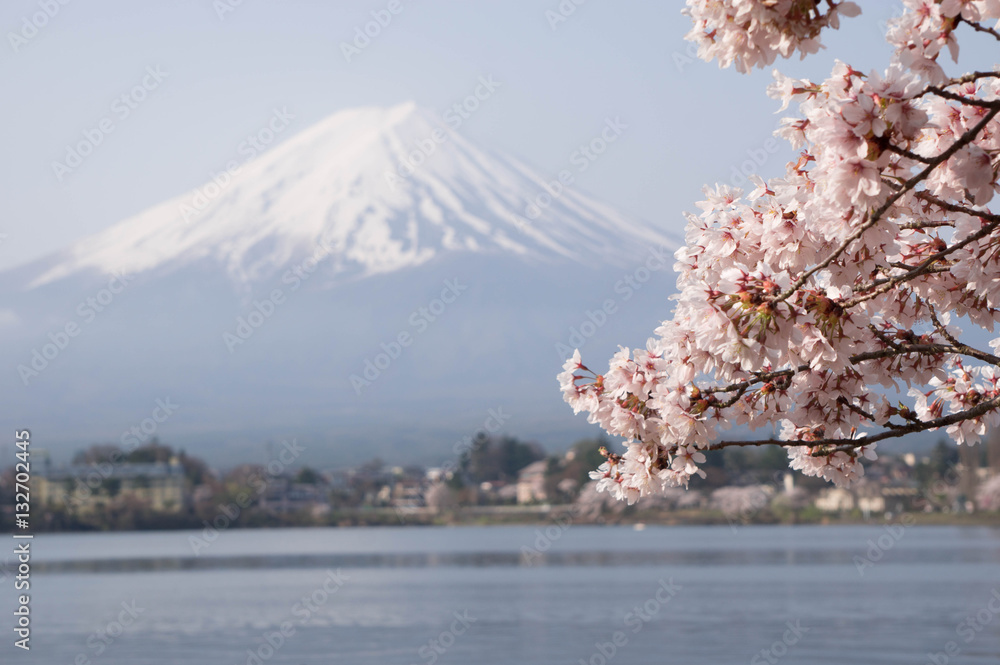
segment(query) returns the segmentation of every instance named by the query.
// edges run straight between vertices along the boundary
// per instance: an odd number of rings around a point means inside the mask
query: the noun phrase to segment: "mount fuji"
[[[305,448],[304,461],[334,466],[379,456],[390,461],[441,461],[457,442],[482,430],[503,431],[558,447],[592,431],[562,403],[554,377],[573,346],[602,363],[620,341],[641,345],[667,312],[676,240],[659,228],[625,216],[504,154],[475,145],[414,104],[340,111],[243,165],[235,165],[194,191],[183,193],[61,251],[0,274],[1,397],[8,406],[0,418],[8,428],[33,428],[33,440],[58,453],[89,444],[155,437],[221,464],[261,456],[267,442],[294,438]]]

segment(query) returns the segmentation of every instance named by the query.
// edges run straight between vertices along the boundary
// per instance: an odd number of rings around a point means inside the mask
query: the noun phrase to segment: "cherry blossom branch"
[[[919,98],[927,94],[930,94],[937,90],[976,81],[985,78],[1000,78],[1000,71],[977,71],[953,78],[944,83],[939,86],[931,86],[927,88],[919,94],[914,97],[914,99]]]
[[[961,343],[941,344],[936,343],[899,345],[893,342],[876,331],[876,333],[889,348],[860,353],[850,357],[849,362],[853,365],[867,361],[877,360],[914,354],[935,356],[948,354],[963,355],[1000,366],[1000,357],[996,356]],[[722,387],[698,389],[701,393],[710,394],[736,392],[738,398],[751,388],[758,384],[765,384],[774,380],[784,378],[789,379],[800,373],[810,371],[810,365],[803,364],[796,367],[756,374],[753,378]],[[713,408],[720,409],[733,405],[736,400],[731,399],[713,406]]]
[[[950,342],[953,352],[975,358],[982,361],[995,365],[1000,366],[1000,357],[969,346],[963,343],[953,336],[941,322],[933,305],[925,302],[931,313],[931,318],[934,326],[937,331]]]
[[[881,331],[873,324],[869,323],[866,328],[884,344],[889,347],[898,350],[902,348]]]
[[[838,396],[837,402],[851,411],[876,424],[876,419],[874,415],[866,411],[860,407],[852,403],[846,398],[843,396]],[[897,428],[902,426],[887,422],[883,425],[890,428]]]
[[[745,380],[728,386],[716,388],[700,389],[704,393],[715,393],[739,391],[744,391],[758,383],[764,383],[778,378],[787,377],[791,377],[798,373],[809,369],[809,365],[804,364],[794,368],[788,368],[769,372],[759,373],[755,373],[754,378]]]
[[[784,447],[796,447],[803,446],[816,447],[829,446],[830,448],[814,453],[819,456],[832,454],[836,452],[846,452],[887,439],[900,437],[909,434],[943,427],[979,417],[1000,406],[1000,394],[998,396],[965,410],[927,421],[914,422],[855,439],[831,438],[818,439],[813,441],[772,439],[718,441],[708,446],[707,450],[718,450],[728,447],[771,445],[778,445]]]
[[[976,72],[969,73],[962,76],[951,79],[950,83],[946,84],[946,88],[952,85],[960,85],[964,83],[971,82],[984,78],[1000,78],[1000,72],[990,70],[992,71]]]
[[[940,266],[927,269],[923,274],[934,274],[947,273],[951,271],[951,265],[946,266]],[[910,270],[913,266],[900,262],[894,262],[890,263],[891,267],[903,270]],[[885,272],[881,267],[879,272]],[[891,277],[891,275],[887,275],[887,277]]]
[[[957,53],[960,23],[1000,40],[1000,6],[998,0],[908,2],[886,37],[896,53],[887,69],[869,76],[840,61],[825,84],[814,84],[777,73],[768,93],[785,107],[796,101],[802,119],[788,119],[776,133],[804,151],[782,179],[754,180],[756,188],[745,197],[722,185],[707,189],[700,216],[689,216],[685,247],[676,253],[679,293],[674,311],[642,349],[621,348],[604,374],[578,386],[579,350],[564,365],[558,379],[567,403],[627,442],[624,454],[610,456],[592,475],[598,488],[630,503],[703,474],[704,450],[771,444],[789,448],[790,468],[845,486],[865,474],[861,457],[871,458],[876,442],[943,426],[957,443],[973,445],[1000,419],[1000,338],[992,340],[993,353],[963,343],[945,313],[956,314],[986,330],[1000,318],[1000,244],[1000,216],[985,206],[998,192],[996,161],[1000,146],[1000,67],[948,79],[936,61],[945,48]],[[797,52],[805,56],[820,47],[819,32],[861,11],[850,1],[687,0],[685,12],[694,22],[687,39],[698,43],[699,56],[745,73]],[[749,423],[766,439],[717,440],[717,419]],[[895,405],[875,385],[902,387],[909,386],[912,403]],[[782,422],[781,434],[760,428]]]
[[[883,147],[883,149],[905,157],[914,161],[926,164],[930,163],[930,159],[917,154],[909,150],[887,142]]]
[[[945,220],[941,221],[926,221],[912,222],[899,225],[900,229],[912,230],[928,228],[932,228],[949,227],[954,226],[955,222],[951,220]]]
[[[950,92],[936,87],[932,87],[928,89],[934,94],[943,98],[958,102],[965,105],[991,109],[1000,108],[1000,100],[988,101],[973,98]]]
[[[989,216],[997,218],[977,232],[968,236],[961,241],[949,246],[930,256],[919,265],[901,275],[875,280],[871,284],[858,288],[862,291],[867,291],[870,287],[875,290],[854,297],[841,304],[844,309],[848,309],[888,291],[899,284],[910,281],[926,273],[933,264],[955,251],[992,233],[1000,223],[1000,216],[991,215]]]
[[[995,222],[1000,221],[1000,214],[996,214],[986,210],[977,210],[958,204],[945,201],[924,190],[915,193],[915,196],[920,199],[947,211],[966,214],[972,217],[976,217]],[[946,222],[950,225],[954,222]]]
[[[1000,100],[998,100],[987,114],[972,128],[968,130],[950,146],[927,164],[925,168],[905,182],[900,189],[893,194],[881,205],[877,208],[869,220],[863,224],[837,247],[831,255],[804,273],[786,290],[774,298],[774,303],[786,301],[815,274],[827,267],[840,256],[850,245],[881,220],[882,216],[906,193],[928,177],[936,167],[945,162],[976,137],[1000,111]]]
[[[800,445],[836,445],[837,447],[826,452],[830,454],[837,452],[845,452],[883,440],[891,438],[896,438],[907,434],[939,428],[980,417],[991,411],[1000,407],[1000,394],[998,396],[965,410],[927,421],[919,421],[891,430],[882,432],[835,444],[836,439],[825,440],[812,443],[800,442]]]

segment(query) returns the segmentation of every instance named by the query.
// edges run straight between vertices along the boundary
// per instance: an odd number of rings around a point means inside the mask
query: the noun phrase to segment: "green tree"
[[[956,446],[948,443],[944,439],[939,439],[932,451],[930,457],[930,466],[934,473],[939,477],[945,476],[952,467],[958,463],[959,459],[959,453]]]
[[[310,467],[303,467],[296,475],[294,479],[294,483],[313,485],[321,484],[323,481],[322,475],[316,470]]]

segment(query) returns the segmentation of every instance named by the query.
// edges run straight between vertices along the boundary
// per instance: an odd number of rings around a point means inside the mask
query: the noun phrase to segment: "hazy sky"
[[[361,105],[389,105],[410,100],[440,113],[473,92],[481,75],[501,84],[461,126],[460,132],[484,145],[514,154],[548,175],[566,167],[575,148],[599,135],[606,119],[619,117],[628,129],[577,181],[581,189],[623,210],[680,232],[684,224],[680,212],[691,208],[703,182],[732,179],[732,169],[763,147],[776,121],[776,105],[763,93],[770,73],[744,76],[687,58],[682,1],[589,0],[553,27],[545,12],[558,12],[559,0],[382,0],[322,1],[206,0],[76,0],[60,6],[57,0],[5,0],[0,6],[0,82],[7,98],[0,130],[3,215],[0,219],[0,269],[9,267],[62,247],[160,201],[202,184],[234,157],[247,135],[263,129],[277,107],[295,115],[279,142],[337,110]],[[884,65],[887,55],[879,25],[895,12],[896,1],[861,2],[868,16],[847,21],[826,52],[811,61],[778,63],[787,73],[823,77],[837,54],[861,69]],[[373,19],[371,11],[392,19],[348,62],[340,46]],[[65,162],[68,147],[85,140],[85,133],[101,141],[78,165],[59,179],[52,164]],[[787,154],[767,158],[763,173],[780,171]],[[50,19],[40,12],[46,4],[59,8]]]

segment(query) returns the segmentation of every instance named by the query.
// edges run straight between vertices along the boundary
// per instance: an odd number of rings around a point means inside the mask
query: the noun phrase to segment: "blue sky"
[[[389,0],[339,2],[246,0],[222,14],[218,5],[239,0],[173,0],[169,2],[6,0],[0,8],[0,81],[7,98],[0,137],[5,153],[0,172],[4,186],[0,267],[5,269],[57,249],[154,204],[204,183],[233,157],[246,136],[264,127],[277,107],[296,116],[279,141],[344,108],[411,101],[441,113],[474,91],[480,76],[491,76],[501,85],[462,126],[460,132],[487,146],[514,154],[549,175],[565,167],[576,147],[598,135],[607,118],[619,117],[629,128],[577,181],[579,188],[621,209],[679,233],[703,183],[732,178],[732,169],[763,148],[776,122],[776,104],[764,95],[769,72],[745,76],[688,58],[683,35],[689,28],[679,1],[589,0],[553,28],[545,12],[558,10],[560,0],[400,0],[390,21],[349,63],[340,48],[379,11],[388,16]],[[883,0],[863,3],[867,16],[847,21],[840,33],[827,38],[829,49],[814,60],[777,63],[785,73],[823,77],[837,54],[862,70],[885,64],[888,53],[879,31],[898,3]],[[67,148],[98,128],[105,118],[114,126],[79,166],[59,180],[52,163],[65,160]],[[59,8],[36,33],[23,27],[48,3]],[[764,175],[780,172],[788,152],[769,155],[760,170]],[[146,79],[147,89],[125,110],[120,98]],[[149,79],[146,68],[160,69],[163,80]]]

